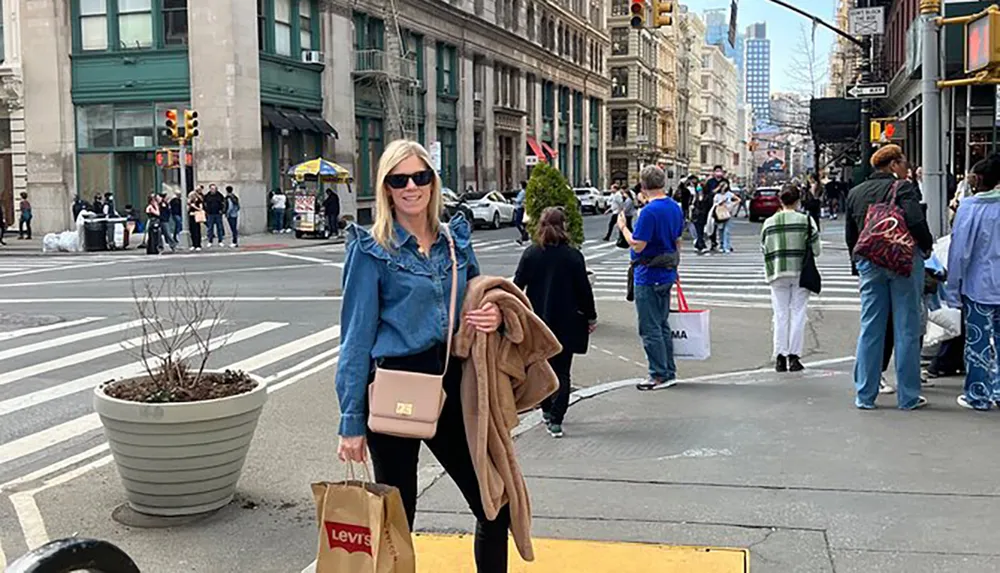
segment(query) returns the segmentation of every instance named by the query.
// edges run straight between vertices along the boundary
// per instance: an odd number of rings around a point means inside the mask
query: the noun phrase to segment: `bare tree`
[[[184,388],[195,387],[201,379],[212,351],[224,343],[226,335],[220,332],[230,300],[220,300],[213,296],[210,282],[191,283],[185,275],[167,278],[160,282],[146,281],[140,287],[133,282],[131,288],[134,305],[133,310],[139,322],[137,344],[123,344],[124,349],[141,361],[149,378],[160,384]],[[198,359],[196,372],[192,372],[191,359]]]
[[[795,92],[810,99],[821,97],[828,74],[828,63],[818,57],[815,40],[815,25],[811,28],[805,24],[801,24],[799,31],[799,41],[791,61],[791,65],[786,71],[787,76],[796,86]]]

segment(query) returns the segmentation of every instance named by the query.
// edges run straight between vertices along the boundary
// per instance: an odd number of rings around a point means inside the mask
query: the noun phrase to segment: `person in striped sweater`
[[[802,193],[796,184],[787,184],[778,195],[783,208],[765,221],[761,236],[765,267],[765,279],[770,284],[773,313],[773,350],[775,357],[775,367],[778,372],[800,371],[804,368],[800,360],[803,346],[809,291],[799,286],[799,281],[806,249],[811,249],[815,257],[819,257],[821,250],[820,236],[817,228],[809,216],[799,211]]]

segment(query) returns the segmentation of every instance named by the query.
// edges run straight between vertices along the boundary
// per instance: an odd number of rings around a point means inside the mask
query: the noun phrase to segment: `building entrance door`
[[[130,204],[137,213],[144,213],[148,195],[159,191],[159,185],[157,179],[157,167],[155,163],[155,154],[151,150],[142,152],[116,153],[114,157],[115,162],[114,169],[114,197],[118,213],[122,215]]]

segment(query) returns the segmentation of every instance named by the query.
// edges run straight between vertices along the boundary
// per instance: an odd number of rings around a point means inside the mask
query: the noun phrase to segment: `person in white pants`
[[[815,257],[819,258],[821,247],[818,229],[808,215],[798,212],[802,193],[796,184],[787,184],[779,195],[783,209],[765,221],[761,236],[765,265],[765,277],[771,288],[773,318],[775,367],[778,372],[799,371],[804,368],[800,360],[803,349],[804,330],[807,319],[807,308],[810,292],[799,285],[806,249],[811,249]]]

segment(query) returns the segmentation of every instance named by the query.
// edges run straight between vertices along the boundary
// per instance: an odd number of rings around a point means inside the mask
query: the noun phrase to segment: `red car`
[[[750,202],[749,209],[749,218],[751,222],[755,222],[763,220],[769,217],[781,209],[781,203],[779,197],[780,188],[776,187],[763,187],[756,189]]]

